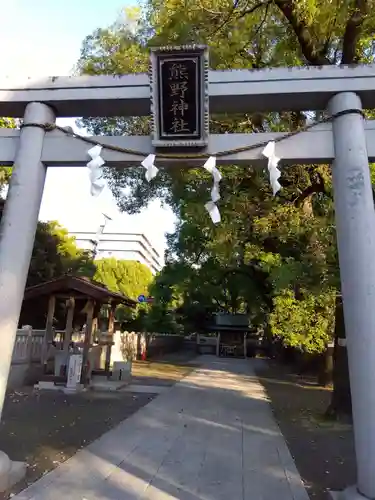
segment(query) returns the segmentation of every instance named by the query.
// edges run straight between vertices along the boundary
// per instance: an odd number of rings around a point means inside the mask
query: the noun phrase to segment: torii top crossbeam
[[[230,70],[209,72],[209,100],[211,113],[235,113],[268,111],[324,110],[329,100],[335,95],[342,92],[356,92],[361,99],[363,108],[368,109],[375,108],[375,64],[363,66],[349,67],[330,66],[303,68],[280,68],[260,70]],[[10,78],[0,79],[0,116],[22,117],[27,103],[36,101],[51,105],[58,117],[123,116],[141,116],[150,114],[150,83],[147,74],[132,74],[120,76],[51,77],[39,79],[18,80]]]

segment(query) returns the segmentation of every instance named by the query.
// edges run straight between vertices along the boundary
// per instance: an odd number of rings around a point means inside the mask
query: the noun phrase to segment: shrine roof
[[[24,300],[28,300],[44,296],[49,296],[61,294],[66,294],[73,297],[90,298],[100,302],[104,304],[108,303],[123,304],[129,307],[135,307],[137,302],[122,294],[108,290],[106,286],[98,282],[85,278],[66,275],[62,277],[40,284],[26,288],[24,296]]]

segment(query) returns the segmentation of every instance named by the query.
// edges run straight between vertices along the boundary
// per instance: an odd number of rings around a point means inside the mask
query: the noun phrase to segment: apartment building
[[[112,258],[137,261],[149,267],[153,274],[155,274],[160,271],[163,265],[163,260],[161,256],[145,235],[141,233],[116,233],[103,231],[102,233],[88,232],[69,232],[70,236],[74,236],[78,247],[95,253],[95,259]]]

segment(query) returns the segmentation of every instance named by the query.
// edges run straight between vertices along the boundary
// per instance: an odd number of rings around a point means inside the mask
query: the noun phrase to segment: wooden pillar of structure
[[[109,311],[108,326],[108,341],[106,349],[105,368],[105,372],[109,372],[110,368],[111,356],[112,346],[114,341],[113,337],[114,333],[115,311],[116,311],[117,304],[111,304],[110,307]]]
[[[66,353],[70,352],[69,351],[69,343],[70,345],[73,329],[73,323],[75,307],[75,299],[74,297],[70,297],[68,301],[68,309],[66,323],[64,339],[63,346],[63,351]]]
[[[41,364],[44,365],[47,361],[48,352],[50,343],[53,339],[53,322],[56,304],[56,299],[55,295],[51,295],[49,299],[48,306],[48,310],[46,322],[45,333],[43,344],[43,348],[41,358]]]
[[[95,309],[95,300],[90,299],[86,306],[86,327],[84,344],[83,353],[82,372],[81,379],[81,383],[87,384],[89,377],[90,370],[89,363],[89,351],[91,343],[94,323]]]
[[[113,333],[114,331],[115,313],[117,305],[115,304],[111,304],[110,307],[109,311],[108,326],[108,333]]]

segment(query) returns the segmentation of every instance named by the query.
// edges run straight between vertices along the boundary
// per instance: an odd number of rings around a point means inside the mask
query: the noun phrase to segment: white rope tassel
[[[148,182],[149,182],[154,178],[155,178],[159,170],[154,164],[155,160],[155,156],[154,154],[150,154],[143,160],[141,164],[146,170],[145,177]]]
[[[219,184],[222,179],[222,176],[216,166],[216,157],[210,156],[204,165],[204,168],[209,172],[210,172],[213,178],[213,186],[211,192],[211,200],[204,205],[209,214],[213,223],[216,224],[220,223],[221,217],[219,210],[216,204],[216,202],[220,200],[220,189]]]
[[[274,197],[276,194],[282,187],[278,181],[281,175],[281,173],[278,168],[278,164],[280,160],[275,154],[275,141],[270,141],[267,145],[262,152],[262,155],[268,158],[268,166],[270,182],[273,192]]]
[[[89,171],[89,176],[91,184],[91,196],[98,197],[104,189],[105,185],[101,168],[105,162],[101,156],[102,147],[99,144],[88,150],[88,155],[92,158],[87,164]]]

